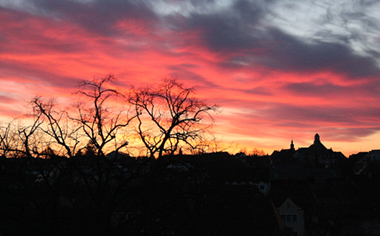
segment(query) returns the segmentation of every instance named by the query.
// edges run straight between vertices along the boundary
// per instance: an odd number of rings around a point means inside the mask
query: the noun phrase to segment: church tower
[[[321,142],[320,141],[320,137],[318,133],[315,134],[314,144],[320,144]]]
[[[295,150],[293,140],[291,140],[290,150],[294,151]]]

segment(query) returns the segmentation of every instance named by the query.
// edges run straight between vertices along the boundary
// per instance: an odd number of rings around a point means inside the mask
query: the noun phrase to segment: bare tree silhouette
[[[136,116],[130,113],[129,109],[124,107],[117,111],[113,106],[111,99],[118,96],[120,97],[120,93],[115,89],[106,87],[107,83],[115,81],[116,79],[113,75],[109,75],[98,80],[86,81],[81,82],[80,87],[83,88],[75,93],[81,95],[86,99],[85,102],[79,103],[77,104],[78,116],[71,118],[78,123],[86,136],[92,143],[96,149],[96,154],[104,156],[105,154],[105,149],[107,145],[114,141],[114,145],[113,149],[117,151],[128,145],[128,141],[124,137],[118,136],[120,131],[128,126]]]
[[[47,136],[45,140],[52,139],[52,143],[49,144],[49,146],[54,145],[56,150],[61,150],[58,154],[72,158],[77,151],[80,140],[81,135],[78,131],[80,127],[74,125],[74,124],[69,117],[67,110],[56,110],[56,103],[54,99],[49,99],[47,100],[41,97],[34,97],[30,102],[33,108],[34,116],[39,117],[44,121],[44,125],[39,127]]]
[[[147,149],[152,159],[157,153],[160,158],[166,153],[172,154],[178,150],[179,146],[185,144],[193,148],[192,141],[200,139],[208,126],[204,120],[206,118],[212,119],[210,112],[218,110],[216,105],[209,105],[193,96],[195,89],[194,87],[186,87],[175,79],[171,78],[165,80],[156,87],[149,87],[133,89],[129,101],[134,107],[138,121],[137,128],[137,132],[139,137]]]

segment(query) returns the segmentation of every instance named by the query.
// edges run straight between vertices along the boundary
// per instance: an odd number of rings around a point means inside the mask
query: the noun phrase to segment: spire
[[[293,140],[291,140],[290,150],[291,148],[291,150],[295,150]]]

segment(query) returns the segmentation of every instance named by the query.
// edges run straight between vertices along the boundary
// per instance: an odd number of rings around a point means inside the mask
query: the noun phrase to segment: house
[[[277,210],[285,226],[292,229],[294,235],[301,236],[305,236],[305,232],[304,211],[299,207],[289,198],[287,198],[281,205]]]
[[[380,150],[372,150],[368,152],[362,152],[350,156],[350,160],[352,160],[352,162],[355,162],[354,173],[356,176],[360,176],[364,177],[365,175],[368,179],[379,180],[380,178]]]
[[[366,156],[367,159],[372,162],[380,162],[380,150],[371,150]]]

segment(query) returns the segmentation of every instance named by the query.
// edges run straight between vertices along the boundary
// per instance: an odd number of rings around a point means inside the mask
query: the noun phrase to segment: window
[[[298,222],[298,215],[296,214],[292,214],[292,222]]]
[[[286,213],[288,214],[281,214],[281,218],[284,222],[285,223],[294,223],[298,222],[298,215],[296,214]]]
[[[292,223],[292,215],[291,214],[287,214],[286,217],[286,222],[290,223],[291,221]]]

